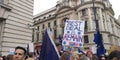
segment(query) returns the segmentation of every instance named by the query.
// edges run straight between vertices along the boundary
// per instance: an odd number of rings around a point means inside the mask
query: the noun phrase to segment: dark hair
[[[58,46],[62,44],[59,43],[55,43],[57,47]]]
[[[108,57],[109,57],[109,60],[111,60],[115,57],[119,60],[120,58],[120,51],[114,50],[116,51],[112,51]]]
[[[34,53],[30,52],[29,55],[29,57],[33,57]]]
[[[17,49],[20,49],[24,51],[24,55],[26,55],[26,49],[20,46],[18,46],[15,48],[15,52]]]

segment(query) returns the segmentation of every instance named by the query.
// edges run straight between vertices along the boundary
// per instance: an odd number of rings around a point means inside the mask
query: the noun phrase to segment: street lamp
[[[92,0],[93,6],[93,10],[95,23],[96,25],[96,32],[98,30],[99,32],[99,24],[97,19],[96,18],[96,14],[95,3],[94,5],[95,0]]]

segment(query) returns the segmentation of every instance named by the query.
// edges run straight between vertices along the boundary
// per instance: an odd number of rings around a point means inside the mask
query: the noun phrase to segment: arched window
[[[87,35],[85,36],[84,37],[84,43],[89,43],[88,35]]]
[[[44,29],[45,28],[43,23],[42,28]]]
[[[54,22],[54,26],[57,25],[56,20]]]
[[[51,26],[50,25],[50,21],[48,24],[49,29]]]
[[[61,21],[62,31],[62,36],[64,33],[65,21],[70,19],[68,18],[63,18],[62,23]]]

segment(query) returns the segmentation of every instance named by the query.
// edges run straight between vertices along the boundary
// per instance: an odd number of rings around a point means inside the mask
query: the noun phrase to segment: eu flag
[[[104,54],[105,56],[106,50],[104,47],[101,34],[100,34],[99,30],[97,30],[95,36],[94,41],[96,45],[97,43],[97,55],[98,57]]]
[[[48,30],[46,30],[44,34],[42,45],[40,53],[40,57],[39,60],[59,60],[60,55],[59,54],[54,42],[53,42],[52,38],[50,34],[50,31]]]

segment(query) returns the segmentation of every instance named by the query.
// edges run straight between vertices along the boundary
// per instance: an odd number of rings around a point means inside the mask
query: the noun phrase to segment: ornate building
[[[64,23],[66,19],[77,20],[81,20],[85,21],[85,26],[84,43],[84,47],[88,47],[92,48],[92,46],[96,46],[95,45],[94,41],[93,43],[95,32],[96,27],[94,19],[93,5],[92,0],[60,0],[58,1],[56,6],[49,9],[45,11],[40,13],[40,14],[34,16],[34,25],[36,28],[34,35],[34,40],[37,42],[35,43],[42,42],[43,34],[44,34],[44,30],[49,27],[53,29],[55,37],[55,40],[58,40],[58,36],[61,35],[63,35],[64,25]],[[101,33],[103,42],[106,49],[110,49],[110,47],[111,45],[120,46],[120,21],[114,17],[114,12],[112,8],[112,6],[109,1],[110,0],[95,0],[95,4],[96,14],[96,18],[98,21],[99,25],[99,29]]]
[[[32,41],[32,31],[29,27],[28,29],[28,23],[32,23],[33,19],[33,0],[0,0],[0,54],[4,55],[8,55],[9,51],[12,49],[13,49],[17,46],[21,46],[26,47],[28,43]]]

